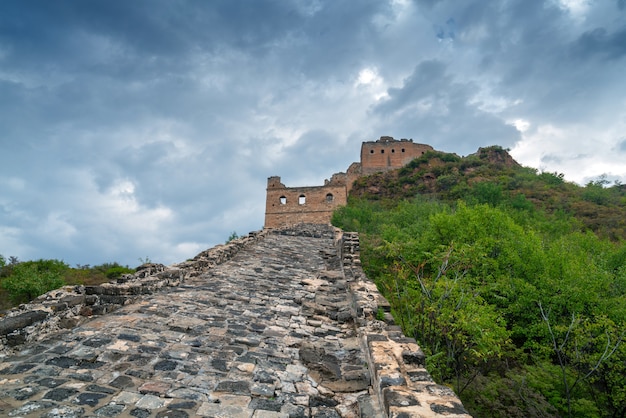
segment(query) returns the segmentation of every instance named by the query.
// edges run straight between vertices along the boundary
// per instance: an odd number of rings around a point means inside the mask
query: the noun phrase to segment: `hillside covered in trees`
[[[562,174],[542,172],[518,165],[501,147],[489,147],[463,158],[453,154],[430,152],[401,169],[358,179],[347,204],[333,215],[333,225],[360,232],[363,267],[391,303],[395,320],[407,334],[416,338],[427,356],[427,367],[435,379],[452,387],[474,417],[626,417],[626,187],[620,184],[610,185],[603,177],[582,187],[566,181]]]

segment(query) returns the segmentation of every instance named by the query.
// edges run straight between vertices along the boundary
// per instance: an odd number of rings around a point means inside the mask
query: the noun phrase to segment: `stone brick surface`
[[[423,377],[422,354],[414,340],[398,337],[397,327],[375,320],[375,311],[386,303],[360,271],[357,237],[326,226],[305,225],[263,234],[216,263],[207,251],[189,263],[168,268],[156,268],[141,278],[156,283],[159,278],[176,276],[177,285],[159,286],[159,291],[137,296],[107,315],[85,319],[76,327],[30,338],[29,343],[6,350],[0,357],[0,415],[27,417],[59,416],[68,417],[98,416],[117,417],[355,417],[388,416],[421,417],[429,416],[468,417],[457,398],[447,389]],[[132,285],[133,279],[108,293],[124,294]]]

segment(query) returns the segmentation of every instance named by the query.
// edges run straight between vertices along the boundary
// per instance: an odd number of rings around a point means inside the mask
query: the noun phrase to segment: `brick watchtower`
[[[333,212],[338,206],[347,204],[347,193],[345,179],[345,175],[335,175],[323,186],[301,187],[286,187],[279,176],[268,177],[266,200],[265,228],[275,228],[303,223],[322,224],[329,224]]]
[[[268,177],[266,200],[265,228],[277,228],[302,223],[329,224],[334,210],[339,206],[347,204],[347,197],[354,181],[360,177],[382,171],[387,171],[403,167],[414,159],[434,149],[428,145],[415,143],[411,140],[404,139],[398,140],[388,136],[382,136],[378,141],[362,142],[360,163],[354,163],[348,168],[347,173],[338,173],[333,175],[330,180],[326,180],[324,186],[300,187],[286,187],[279,176]]]
[[[361,149],[361,175],[367,175],[381,171],[386,171],[403,167],[414,159],[419,157],[429,151],[434,150],[430,145],[414,143],[413,140],[402,139],[397,141],[393,137],[387,136],[382,136],[379,140],[375,141],[363,142]]]

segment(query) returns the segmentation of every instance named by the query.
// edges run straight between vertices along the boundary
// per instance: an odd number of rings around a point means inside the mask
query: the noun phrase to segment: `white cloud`
[[[574,19],[579,20],[584,20],[586,14],[592,6],[592,1],[588,0],[557,0],[560,7],[568,12]]]
[[[6,178],[0,179],[0,184],[3,184],[5,188],[6,187],[14,191],[23,191],[26,186],[26,180],[22,178],[16,177],[8,177]]]
[[[11,256],[16,256],[23,261],[19,256],[23,254],[31,254],[36,248],[31,247],[23,235],[23,230],[18,227],[0,226],[0,254],[7,259]],[[34,243],[36,247],[38,243]],[[36,258],[36,253],[33,258]]]
[[[379,74],[377,68],[373,67],[366,67],[359,71],[355,84],[355,88],[365,90],[366,94],[371,95],[375,101],[388,97],[387,91],[387,87],[383,78]],[[359,94],[358,90],[356,94]]]
[[[46,236],[54,236],[58,241],[70,240],[77,235],[77,228],[72,223],[70,219],[70,213],[54,212],[48,215],[41,227],[41,233]]]
[[[534,129],[527,129],[522,132],[522,140],[515,145],[511,152],[513,156],[520,163],[546,171],[564,173],[567,180],[576,182],[583,185],[603,174],[608,174],[615,179],[626,180],[626,168],[623,163],[623,154],[615,151],[612,145],[614,141],[610,136],[588,127],[577,124],[564,126],[542,125]]]
[[[515,119],[513,120],[508,122],[509,124],[513,126],[519,131],[522,133],[526,132],[531,126],[530,122],[524,119]]]

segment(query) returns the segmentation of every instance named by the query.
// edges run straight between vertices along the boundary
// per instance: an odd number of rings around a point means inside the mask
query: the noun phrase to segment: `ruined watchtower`
[[[361,175],[369,175],[377,172],[400,168],[404,166],[414,159],[419,157],[429,151],[434,150],[430,145],[414,143],[412,139],[404,139],[396,140],[392,137],[388,136],[382,136],[379,140],[375,141],[363,142],[362,144],[360,157],[361,161]]]
[[[324,186],[300,187],[287,187],[281,183],[281,178],[277,176],[269,177],[267,186],[265,224],[265,228],[275,228],[303,223],[322,224],[328,224],[334,210],[339,206],[347,204],[347,193],[345,175],[337,174],[330,179],[326,181]]]
[[[346,173],[336,173],[322,186],[300,187],[286,187],[279,176],[268,177],[266,200],[265,228],[276,228],[303,223],[322,224],[329,224],[333,212],[338,206],[347,205],[347,197],[353,183],[357,178],[378,172],[391,170],[403,167],[414,159],[434,149],[428,145],[415,143],[411,140],[407,139],[396,140],[389,136],[382,136],[379,140],[362,142],[360,162],[352,163]]]

